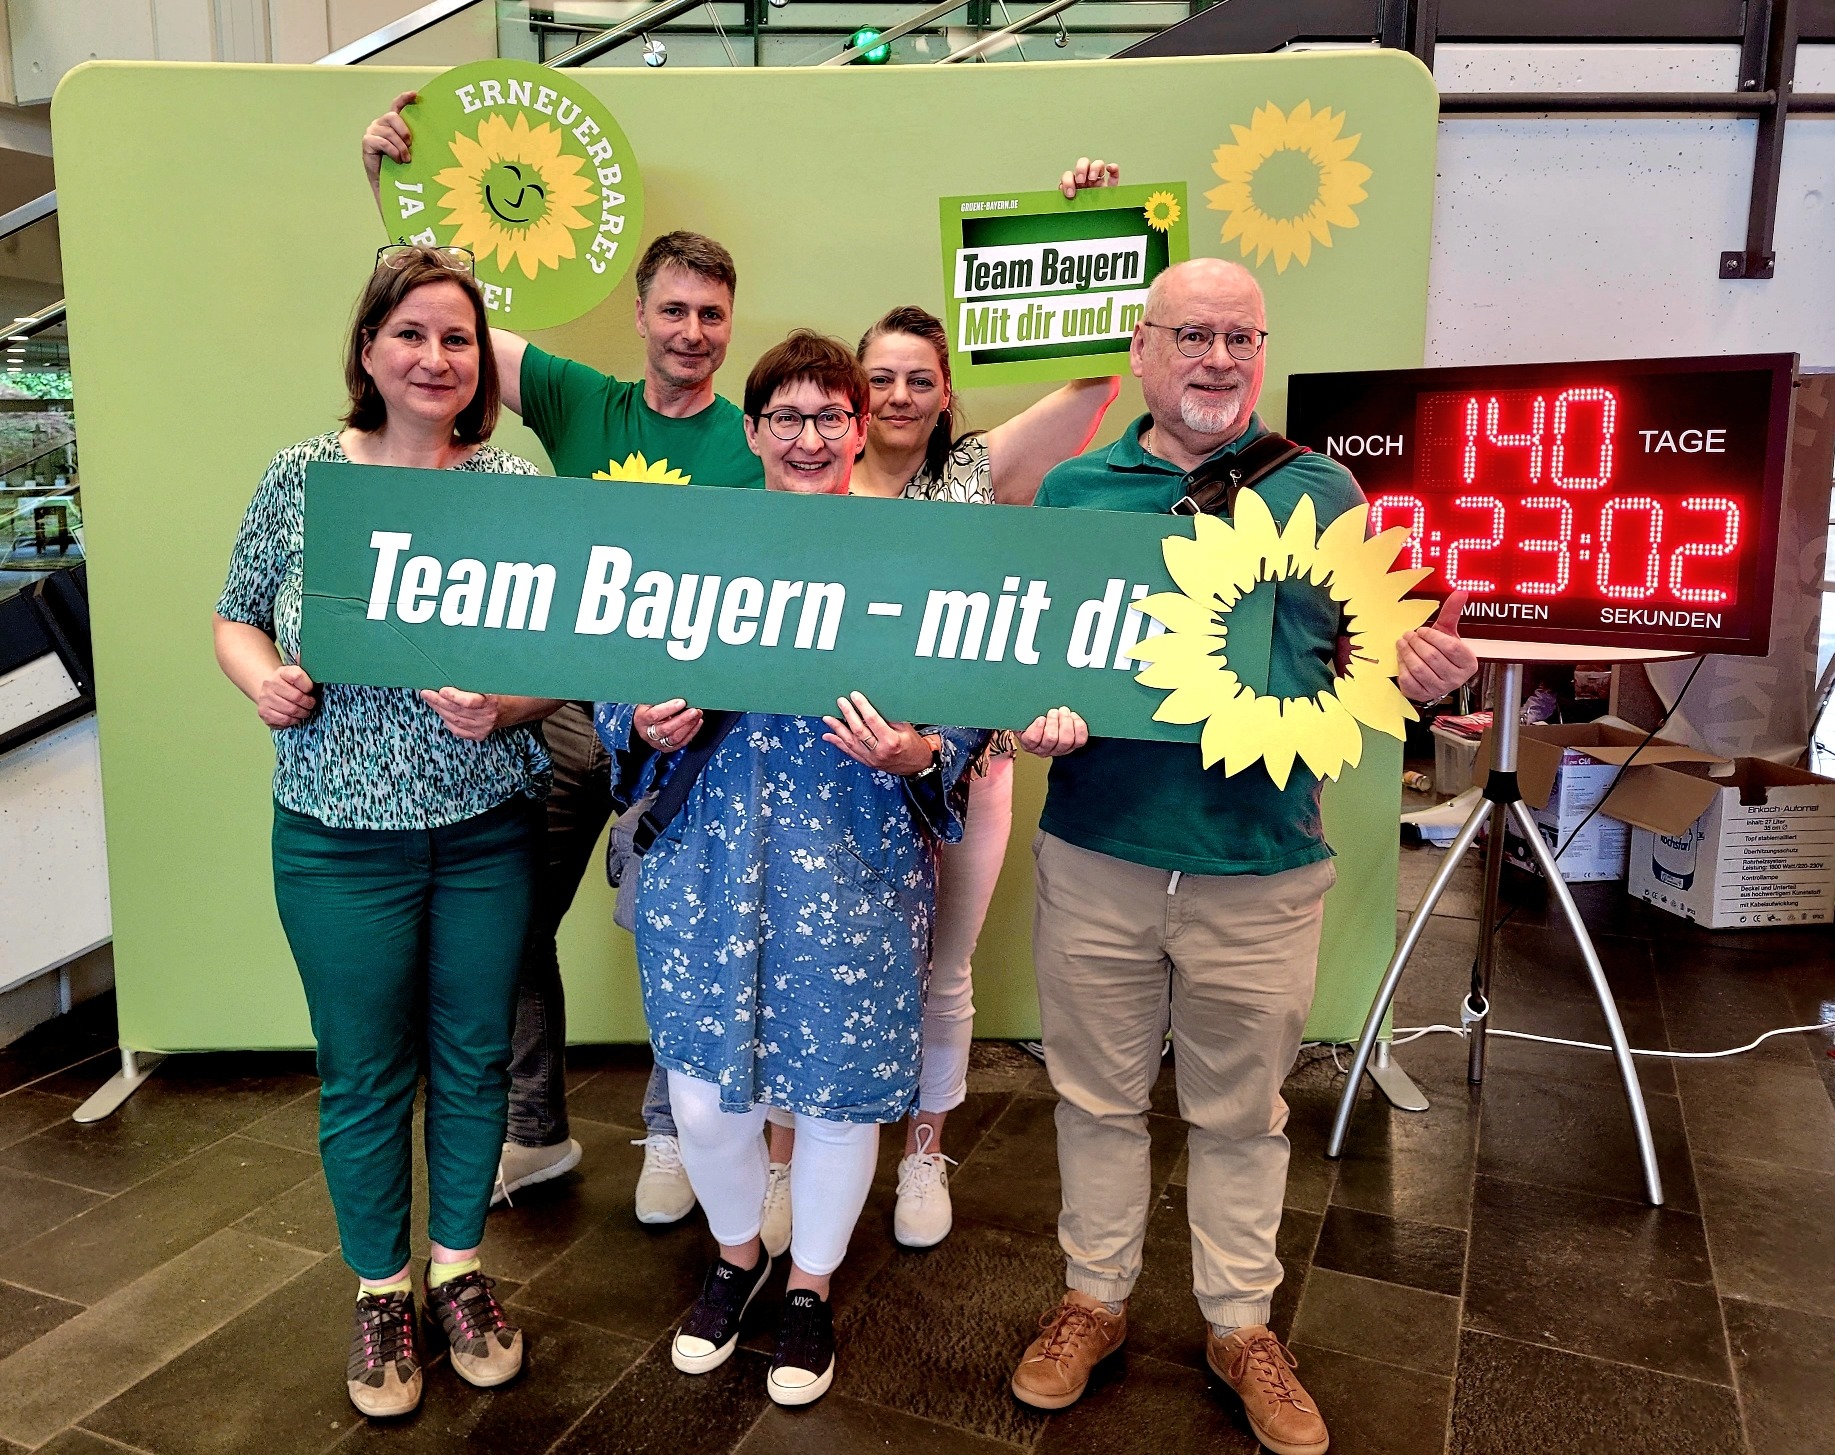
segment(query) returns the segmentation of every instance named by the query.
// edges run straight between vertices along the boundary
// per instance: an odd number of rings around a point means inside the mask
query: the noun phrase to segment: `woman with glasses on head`
[[[683,1373],[703,1374],[725,1363],[739,1340],[741,1317],[774,1263],[760,1236],[768,1170],[762,1131],[768,1107],[793,1114],[799,1147],[790,1176],[798,1214],[790,1242],[791,1272],[766,1392],[780,1405],[810,1404],[830,1388],[836,1358],[828,1292],[874,1178],[879,1126],[905,1117],[916,1093],[923,982],[929,956],[937,847],[961,834],[960,775],[987,736],[978,731],[887,722],[856,692],[825,718],[746,713],[730,723],[686,800],[619,893],[635,893],[635,945],[654,1054],[666,1071],[683,1164],[719,1249],[700,1298],[673,1338],[672,1360]],[[867,425],[868,384],[853,354],[839,341],[800,331],[761,357],[745,384],[746,431],[771,491],[845,496]],[[702,714],[678,699],[651,705],[600,704],[596,717],[627,800],[657,787],[704,728]],[[800,619],[818,631],[823,605],[804,601]]]
[[[402,1415],[418,1406],[423,1381],[410,1274],[411,1143],[415,1090],[425,1068],[430,1250],[426,1302],[459,1376],[480,1387],[503,1384],[520,1370],[523,1346],[481,1271],[478,1250],[503,1136],[515,986],[539,843],[548,759],[532,722],[558,704],[442,688],[419,691],[317,683],[299,653],[305,467],[315,461],[536,475],[532,463],[488,446],[499,401],[484,304],[465,252],[404,246],[383,249],[358,302],[344,361],[349,400],[343,427],[282,450],[266,471],[241,526],[213,624],[217,661],[273,732],[276,755],[272,849],[277,907],[305,989],[318,1051],[320,1147],[345,1259],[360,1278],[347,1369],[348,1396],[365,1415]]]

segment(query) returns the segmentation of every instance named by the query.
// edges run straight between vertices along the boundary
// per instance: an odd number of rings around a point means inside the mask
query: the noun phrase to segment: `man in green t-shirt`
[[[635,328],[646,349],[642,379],[628,382],[547,352],[506,329],[490,330],[504,407],[524,418],[561,476],[763,488],[762,464],[746,443],[741,408],[716,393],[713,379],[726,358],[733,325],[736,267],[727,249],[699,233],[673,232],[654,239],[636,266]],[[554,938],[611,811],[609,762],[592,729],[590,703],[565,703],[543,726],[555,772],[548,804],[547,854],[519,985],[507,1134],[493,1202],[503,1201],[519,1188],[561,1176],[578,1164],[582,1148],[569,1134],[565,1089],[565,1001]],[[654,1076],[645,1103],[645,1158],[636,1193],[637,1216],[647,1223],[675,1222],[695,1207],[694,1197],[679,1160],[665,1082]],[[364,132],[361,155],[380,209],[380,159],[409,160],[412,136],[400,109],[416,98],[408,91]]]
[[[1325,893],[1335,878],[1319,815],[1319,780],[1299,765],[1280,789],[1259,762],[1232,777],[1204,766],[1195,745],[1095,739],[1072,713],[1072,723],[1025,745],[1054,761],[1038,849],[1034,952],[1046,1064],[1061,1101],[1056,1115],[1062,1198],[1059,1232],[1070,1287],[1012,1377],[1015,1396],[1040,1408],[1063,1408],[1081,1396],[1092,1369],[1124,1341],[1127,1299],[1140,1273],[1151,1193],[1146,1115],[1168,1028],[1173,1038],[1181,1115],[1189,1122],[1187,1183],[1196,1297],[1206,1322],[1209,1367],[1238,1393],[1258,1439],[1283,1455],[1317,1455],[1328,1447],[1327,1427],[1266,1320],[1282,1271],[1275,1252],[1289,1153],[1281,1085],[1297,1054],[1313,991]],[[1153,284],[1130,351],[1149,411],[1112,446],[1058,466],[1044,478],[1039,506],[1166,512],[1186,494],[1187,473],[1268,433],[1253,412],[1264,374],[1265,307],[1253,274],[1235,263],[1201,258],[1165,271]],[[1269,693],[1309,697],[1331,684],[1338,663],[1340,609],[1323,588],[1295,578],[1262,586],[1276,593]],[[1411,632],[1398,644],[1401,689],[1416,701],[1438,697],[1472,676],[1477,662],[1456,633],[1457,595],[1433,627]],[[1353,477],[1323,456],[1307,452],[1254,486],[1282,526],[1304,496],[1325,523],[1363,501]]]

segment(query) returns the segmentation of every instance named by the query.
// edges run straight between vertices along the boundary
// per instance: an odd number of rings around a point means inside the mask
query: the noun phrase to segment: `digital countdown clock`
[[[1421,594],[1470,593],[1461,631],[1491,641],[1556,646],[1619,648],[1626,652],[1766,653],[1795,355],[1745,356],[1297,375],[1290,379],[1288,436],[1350,468],[1371,503],[1372,531],[1402,526],[1409,532],[1395,566],[1430,568]]]

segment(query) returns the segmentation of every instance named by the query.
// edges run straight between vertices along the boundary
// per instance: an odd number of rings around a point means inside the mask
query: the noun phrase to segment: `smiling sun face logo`
[[[1417,714],[1395,683],[1398,637],[1425,622],[1433,603],[1404,600],[1404,594],[1430,573],[1426,569],[1388,571],[1407,536],[1401,526],[1366,541],[1367,506],[1346,511],[1318,535],[1312,500],[1303,496],[1283,531],[1255,491],[1244,489],[1236,499],[1232,523],[1205,514],[1194,517],[1195,537],[1170,536],[1163,543],[1163,558],[1179,591],[1151,595],[1137,605],[1169,629],[1136,645],[1135,658],[1151,663],[1135,681],[1171,691],[1153,715],[1157,721],[1204,725],[1200,746],[1206,769],[1221,761],[1228,777],[1261,760],[1277,787],[1285,787],[1297,757],[1317,776],[1333,778],[1361,760],[1362,724],[1399,739]],[[1330,687],[1308,698],[1257,694],[1227,664],[1228,611],[1252,591],[1288,579],[1305,581],[1326,592],[1343,610],[1351,646],[1349,665]]]
[[[1286,114],[1271,102],[1255,110],[1250,127],[1232,125],[1235,142],[1217,147],[1211,168],[1223,184],[1205,193],[1210,210],[1227,213],[1221,241],[1240,240],[1241,255],[1260,264],[1272,254],[1279,273],[1295,258],[1303,266],[1309,262],[1314,241],[1327,248],[1333,244],[1332,227],[1353,228],[1359,224],[1354,206],[1368,198],[1362,184],[1371,179],[1371,168],[1351,160],[1362,134],[1340,137],[1346,114],[1323,108],[1316,112],[1304,100]]]
[[[531,127],[526,116],[518,112],[513,124],[496,112],[481,121],[475,138],[456,134],[449,145],[456,164],[437,173],[433,180],[448,189],[437,203],[448,212],[444,221],[455,228],[452,245],[470,248],[481,260],[494,254],[497,268],[507,272],[513,262],[532,281],[542,268],[554,268],[577,255],[574,234],[594,225],[586,211],[598,203],[597,189],[583,172],[585,158],[563,153],[561,130],[544,122]]]

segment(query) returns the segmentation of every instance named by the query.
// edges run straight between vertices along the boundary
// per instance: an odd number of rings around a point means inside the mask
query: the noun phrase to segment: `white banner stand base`
[[[120,1047],[121,1069],[83,1103],[72,1115],[73,1121],[85,1124],[100,1121],[115,1112],[150,1076],[164,1058],[161,1053],[139,1053],[126,1047]]]

